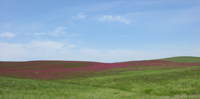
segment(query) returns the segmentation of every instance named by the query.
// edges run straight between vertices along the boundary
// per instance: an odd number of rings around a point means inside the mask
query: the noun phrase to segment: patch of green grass
[[[200,73],[199,75],[200,67],[194,67],[190,68],[171,70],[156,70],[136,71],[132,71],[121,73],[114,75],[105,76],[91,77],[83,79],[58,80],[56,81],[40,81],[28,79],[22,79],[10,78],[0,77],[0,99],[37,99],[67,99],[65,98],[72,99],[163,99],[161,98],[170,99],[187,99],[198,99],[200,94]],[[180,75],[182,76],[176,79]]]
[[[145,96],[147,97],[149,96],[137,94],[132,92],[128,92],[115,89],[108,88],[104,88],[79,85],[67,84],[57,82],[45,81],[40,81],[28,79],[22,79],[10,78],[0,77],[0,99],[120,99],[124,98],[127,99],[131,99],[135,98],[136,99],[140,99],[141,96]]]
[[[161,59],[159,60],[163,60],[177,62],[200,62],[200,57],[184,56],[179,56],[181,57],[174,57]]]
[[[194,67],[190,68],[183,69],[163,70],[158,70],[138,71],[131,71],[122,73],[117,75],[113,75],[96,77],[81,79],[76,79],[60,81],[60,82],[65,83],[73,84],[75,85],[90,86],[100,88],[109,88],[132,93],[143,94],[153,96],[161,97],[165,96],[174,97],[178,95],[182,95],[185,94],[189,96],[194,95],[200,95],[200,68],[198,67]]]

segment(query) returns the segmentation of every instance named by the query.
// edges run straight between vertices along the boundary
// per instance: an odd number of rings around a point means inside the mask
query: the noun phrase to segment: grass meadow
[[[108,63],[86,62],[66,62],[62,61],[58,62],[47,61],[21,62],[0,62],[0,99],[200,99],[200,58],[196,57],[173,57],[159,60],[139,61],[124,62],[118,63]]]

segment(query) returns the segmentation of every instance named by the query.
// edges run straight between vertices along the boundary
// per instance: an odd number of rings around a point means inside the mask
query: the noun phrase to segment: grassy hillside
[[[122,72],[118,74],[112,75],[96,76],[84,78],[68,79],[64,79],[49,81],[41,81],[29,79],[10,78],[6,77],[0,77],[0,98],[3,99],[17,99],[15,98],[24,99],[67,99],[125,99],[166,99],[199,99],[200,95],[200,67],[191,67],[189,68],[182,69],[162,70],[156,69],[141,71],[132,71]]]
[[[200,62],[200,57],[184,56],[179,56],[181,57],[175,57],[160,59],[163,60],[176,62]]]
[[[0,62],[0,99],[200,99],[200,63],[193,63],[196,58],[194,57],[187,57],[189,63],[181,62],[179,61],[187,58],[179,57],[175,57],[173,58],[163,59],[159,60],[139,61],[126,62],[122,63],[105,63],[89,62],[67,61],[42,61],[20,62]]]

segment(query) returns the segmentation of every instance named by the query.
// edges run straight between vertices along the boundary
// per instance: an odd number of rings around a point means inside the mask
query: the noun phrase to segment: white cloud
[[[80,52],[79,53],[84,56],[88,56],[93,57],[100,56],[102,54],[99,50],[87,48],[83,48],[79,50]]]
[[[67,44],[62,42],[50,41],[33,41],[25,44],[19,43],[12,43],[0,42],[0,61],[19,61],[36,60],[64,60],[69,52],[74,50],[71,50],[77,46],[73,44]]]
[[[33,41],[29,44],[25,46],[28,46],[30,48],[36,48],[49,49],[59,49],[63,48],[64,44],[60,42],[50,41]]]
[[[82,36],[79,34],[69,34],[69,36]]]
[[[10,32],[3,32],[5,33],[1,33],[0,36],[0,37],[4,37],[11,38],[15,37],[15,34]]]
[[[65,36],[63,35],[70,37],[74,36],[72,37],[77,36],[82,36],[79,34],[75,34],[77,33],[73,34],[67,33],[66,30],[68,28],[64,27],[57,27],[54,31],[45,33],[46,32],[41,32],[31,33],[27,33],[27,35],[32,35],[30,34],[37,36],[45,35],[50,36]]]
[[[75,19],[85,19],[86,15],[82,13],[79,13],[75,16],[71,18]]]
[[[67,34],[64,30],[68,29],[65,27],[58,27],[51,33],[50,34],[54,36],[59,36],[65,34]]]
[[[10,28],[11,27],[11,23],[6,23],[4,24],[0,24],[0,27],[5,28]]]
[[[124,49],[102,50],[89,48],[80,48],[73,44],[66,44],[62,42],[50,41],[34,41],[24,44],[12,43],[0,42],[0,61],[17,61],[38,60],[66,60],[83,61],[87,61],[108,62],[121,62],[125,61],[142,60],[156,59],[169,57],[178,56],[200,56],[199,52],[199,48],[193,49],[195,48],[185,50],[183,51],[168,51],[170,50],[162,51],[137,51],[125,49]]]
[[[144,5],[144,6],[148,5],[152,5],[157,4],[169,2],[170,1],[163,1],[157,0],[159,1],[141,1],[140,3],[140,1],[134,4],[140,5]]]
[[[74,25],[74,22],[72,21],[68,22],[71,24],[69,25]]]
[[[65,36],[72,37],[73,35],[73,37],[77,36],[81,36],[81,35],[76,33],[72,34],[73,33],[67,33],[66,30],[68,28],[64,27],[57,27],[54,31],[50,32],[45,32],[47,33],[43,32],[29,33],[25,33],[28,35],[32,35],[30,34],[37,36],[45,35],[48,36]]]
[[[38,32],[36,33],[33,34],[38,36],[41,35],[46,35],[46,33]]]
[[[68,48],[73,48],[77,46],[75,45],[71,44],[73,45],[68,45]]]
[[[103,15],[97,19],[100,21],[110,21],[108,22],[118,21],[126,24],[130,24],[131,22],[131,20],[127,19],[122,16],[118,16],[117,14],[117,16],[107,15]]]
[[[66,34],[70,35],[72,34],[68,34],[65,30],[68,28],[64,27],[58,27],[56,28],[54,29],[56,30],[49,32],[41,32],[29,33],[25,33],[28,35],[32,35],[30,34],[37,36],[45,35],[54,36],[59,36],[68,35]]]
[[[11,43],[0,42],[0,61],[14,61],[22,59],[24,59],[24,55],[26,55],[22,53],[26,53],[26,50],[24,49],[22,44],[9,44]]]

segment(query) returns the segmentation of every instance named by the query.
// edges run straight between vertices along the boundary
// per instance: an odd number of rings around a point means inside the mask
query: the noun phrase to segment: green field
[[[113,68],[111,69],[92,72],[92,75],[82,76],[79,75],[76,77],[65,79],[67,78],[57,79],[46,79],[26,78],[17,76],[7,75],[0,74],[0,99],[200,99],[200,65],[192,66],[194,65],[188,66],[182,66],[172,65],[168,66],[164,65],[160,66],[156,66],[150,65],[152,66],[144,66],[121,68]],[[200,63],[200,58],[196,57],[177,57],[173,58],[160,59],[162,60],[175,61],[177,65],[180,62],[191,62]],[[14,67],[8,67],[12,65],[1,65],[4,63],[1,63],[0,68],[4,68],[7,67],[12,68]],[[134,64],[134,61],[128,64]]]
[[[163,60],[171,61],[178,62],[200,62],[200,57],[184,56],[186,57],[179,56],[181,57],[175,57],[160,59]]]

